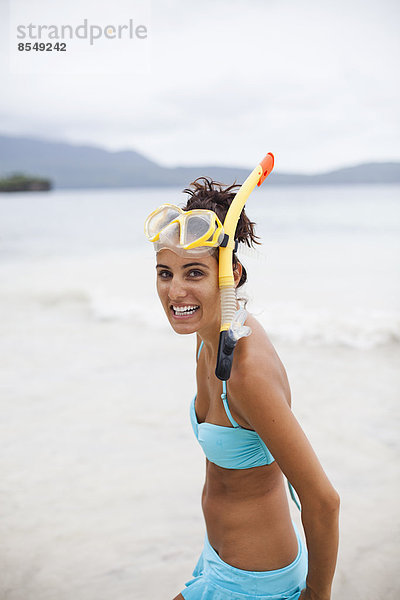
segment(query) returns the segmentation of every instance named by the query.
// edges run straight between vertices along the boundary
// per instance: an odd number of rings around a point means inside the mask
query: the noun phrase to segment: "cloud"
[[[131,147],[164,164],[218,163],[251,166],[264,151],[275,150],[281,170],[310,172],[365,160],[399,158],[399,88],[397,74],[399,4],[388,0],[377,3],[367,0],[339,0],[334,3],[256,0],[250,4],[240,0],[210,0],[200,3],[153,0],[149,30],[151,72],[147,74],[20,76],[5,73],[5,90],[0,101],[0,130],[102,145],[114,149]],[[113,3],[115,20],[128,18],[130,4],[120,0]],[[73,3],[75,15],[84,16],[86,0]],[[99,7],[98,20],[110,16]],[[121,55],[121,61],[130,60],[129,55]]]

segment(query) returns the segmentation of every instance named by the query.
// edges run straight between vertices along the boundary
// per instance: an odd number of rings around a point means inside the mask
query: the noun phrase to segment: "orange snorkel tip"
[[[261,186],[261,185],[271,172],[273,170],[274,164],[274,156],[272,153],[268,153],[262,160],[260,163],[260,165],[262,169],[262,174],[257,184],[257,186]]]

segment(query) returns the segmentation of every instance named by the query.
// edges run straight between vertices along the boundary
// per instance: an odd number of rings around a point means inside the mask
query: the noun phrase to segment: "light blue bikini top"
[[[205,422],[199,423],[196,415],[195,406],[196,395],[193,399],[190,412],[192,425],[195,435],[209,461],[219,466],[229,469],[243,469],[270,464],[274,461],[274,458],[261,438],[254,430],[249,430],[242,427],[234,420],[229,409],[225,381],[223,381],[223,392],[221,396],[226,413],[233,427],[223,426]],[[203,343],[202,341],[198,353],[199,358]]]

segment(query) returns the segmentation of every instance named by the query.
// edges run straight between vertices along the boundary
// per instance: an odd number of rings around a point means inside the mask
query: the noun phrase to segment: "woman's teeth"
[[[172,304],[172,307],[174,314],[180,316],[184,316],[194,314],[195,311],[199,309],[199,306],[173,306]]]

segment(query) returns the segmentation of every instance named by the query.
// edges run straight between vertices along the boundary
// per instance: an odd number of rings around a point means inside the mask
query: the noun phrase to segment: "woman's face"
[[[162,249],[157,254],[157,292],[170,323],[175,332],[182,334],[187,334],[204,331],[218,331],[220,326],[220,298],[218,282],[218,264],[216,258],[210,254],[186,257],[178,255],[168,249]]]

